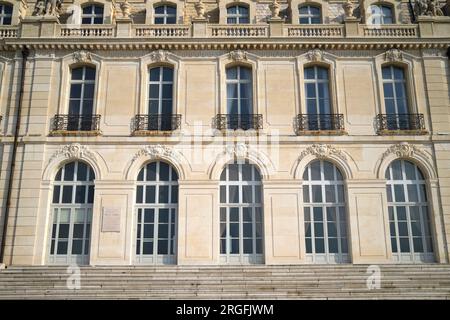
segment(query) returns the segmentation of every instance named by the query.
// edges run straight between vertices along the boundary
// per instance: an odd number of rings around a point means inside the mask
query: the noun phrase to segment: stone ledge
[[[421,130],[423,129],[419,130],[382,130],[377,132],[378,135],[383,135],[387,136],[396,135],[426,135],[430,133],[426,130]]]
[[[148,136],[176,136],[180,135],[179,131],[165,130],[136,130],[130,135],[133,136],[143,137]]]
[[[56,131],[51,131],[49,134],[49,136],[98,136],[102,135],[102,134],[101,130],[83,131],[76,131],[58,130],[54,130]]]
[[[349,133],[344,130],[303,130],[296,133],[297,136],[310,135],[317,136],[321,135],[320,136],[343,135],[349,135],[347,134]]]

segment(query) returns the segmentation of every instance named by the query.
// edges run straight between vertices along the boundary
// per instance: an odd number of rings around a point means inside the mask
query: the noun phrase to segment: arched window
[[[70,93],[69,100],[68,119],[67,130],[71,131],[86,130],[93,130],[94,121],[92,116],[94,112],[94,99],[95,83],[96,69],[88,66],[83,66],[75,68],[71,69]]]
[[[172,124],[171,117],[173,110],[173,68],[160,66],[149,69],[149,85],[148,94],[149,130],[172,130]]]
[[[319,6],[307,5],[302,5],[300,6],[299,7],[299,23],[302,24],[320,24],[321,22],[321,9]]]
[[[94,197],[94,183],[95,175],[92,169],[86,164],[82,162],[76,161],[65,164],[58,172],[55,178],[53,190],[53,198],[51,207],[52,217],[51,247],[50,250],[49,262],[59,264],[68,264],[72,263],[85,264],[89,263],[89,255],[92,213]]]
[[[246,161],[245,163],[233,163],[226,166],[221,174],[220,183],[220,258],[223,263],[263,263],[263,228],[262,187],[260,174],[257,169]]]
[[[377,5],[371,5],[370,8],[370,19],[369,24],[380,24],[378,25],[387,24],[392,24],[393,22],[393,15],[392,10],[390,6],[375,4]]]
[[[405,160],[396,160],[391,163],[386,171],[388,211],[389,217],[392,253],[395,260],[409,262],[417,261],[428,262],[434,261],[434,258],[430,228],[430,221],[428,211],[428,203],[426,191],[426,182],[419,168],[414,164]]]
[[[403,68],[397,66],[389,65],[382,68],[383,89],[385,106],[387,117],[387,128],[391,130],[402,129],[409,129],[411,124],[412,119],[409,114],[408,100],[406,86],[406,80]]]
[[[348,250],[346,209],[344,189],[344,182],[341,173],[332,163],[321,160],[317,160],[312,162],[307,166],[303,175],[303,193],[304,211],[305,229],[306,251],[308,260],[317,263],[341,263],[350,261]]]
[[[331,130],[336,126],[331,115],[332,113],[330,101],[329,84],[329,73],[327,68],[316,66],[313,66],[304,68],[304,75],[306,106],[308,118],[307,123],[309,130]]]
[[[8,4],[2,3],[0,3],[0,25],[11,25],[12,19],[13,6]]]
[[[92,5],[87,5],[82,7],[82,24],[103,24],[103,20],[104,8],[102,5],[94,4]]]
[[[164,264],[174,264],[176,261],[176,230],[178,203],[178,175],[175,169],[165,162],[158,161],[149,163],[141,169],[137,178],[136,203],[137,212],[136,260],[139,263]]]
[[[167,5],[157,5],[159,6],[155,6],[155,12],[154,23],[157,24],[175,24],[176,22],[176,8],[175,6]]]
[[[228,129],[236,129],[240,128],[245,130],[254,127],[252,113],[253,115],[252,73],[251,69],[243,66],[235,66],[226,69],[227,102],[227,112],[229,117],[228,122]]]
[[[249,22],[249,10],[247,6],[237,5],[232,5],[234,6],[229,6],[227,9],[227,24],[248,24]]]

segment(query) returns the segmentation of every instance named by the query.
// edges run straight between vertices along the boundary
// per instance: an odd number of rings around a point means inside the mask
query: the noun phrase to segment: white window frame
[[[428,197],[426,181],[422,179],[423,175],[418,166],[411,162],[401,159],[392,161],[386,170],[388,206],[390,229],[390,237],[392,246],[392,241],[396,241],[396,253],[391,247],[393,259],[398,262],[412,263],[419,262],[433,262],[435,261],[431,228],[431,222],[429,214],[429,204],[427,199],[422,199],[422,196]],[[421,236],[416,238],[421,238],[423,248],[424,252],[415,252],[414,248],[412,228],[411,211],[411,207],[418,207]],[[409,252],[401,252],[399,229],[398,211],[398,207],[405,207],[406,220],[401,220],[402,222],[406,221],[408,234],[409,246]],[[408,162],[414,166],[415,175],[415,179],[407,179],[406,175],[405,162]],[[395,200],[394,185],[401,186],[405,200],[401,202]],[[400,180],[394,179],[393,170],[393,165],[399,160],[401,167],[401,173],[402,177]],[[408,186],[414,186],[419,201],[410,201]],[[392,224],[394,225],[395,231],[395,235],[392,234]],[[419,191],[422,187],[424,192]]]
[[[307,25],[322,24],[322,11],[321,6],[315,5],[299,5],[298,8],[298,14],[299,18],[298,19],[298,23],[303,25]],[[319,13],[316,15],[312,13],[311,12],[311,8],[314,8],[319,9]],[[299,13],[301,8],[307,8],[308,13],[306,14]],[[299,19],[306,18],[308,19],[308,23],[301,23]],[[313,23],[312,20],[314,18],[319,18],[319,23]]]
[[[264,230],[263,207],[263,193],[260,173],[255,166],[246,162],[245,164],[251,166],[252,170],[251,176],[251,180],[243,180],[242,168],[243,162],[228,164],[223,170],[219,185],[220,194],[225,194],[225,202],[222,202],[222,197],[220,197],[219,224],[225,224],[226,235],[223,239],[220,231],[219,238],[219,246],[224,239],[226,243],[225,247],[226,253],[222,253],[221,247],[219,248],[220,258],[220,263],[225,264],[260,264],[264,263]],[[231,253],[230,220],[230,208],[238,208],[239,220],[239,233],[238,237],[239,243],[239,253]],[[250,208],[252,213],[252,238],[252,253],[244,253],[243,208]],[[238,187],[238,195],[239,199],[238,203],[230,203],[229,185]],[[243,186],[250,186],[252,191],[252,203],[243,203]],[[229,165],[238,165],[238,181],[231,181],[229,178]],[[259,196],[260,202],[256,204],[257,186],[260,190]],[[257,222],[260,226],[260,238],[256,236]],[[261,253],[257,253],[257,246],[256,242],[259,238]],[[257,209],[261,215],[258,223],[256,215]],[[226,216],[225,222],[222,218],[223,211]]]
[[[172,203],[172,186],[178,187],[178,175],[174,167],[165,162],[169,167],[169,180],[160,181],[159,178],[161,161],[155,161],[146,164],[139,172],[138,176],[143,172],[144,181],[136,180],[136,194],[138,188],[142,186],[142,203],[137,203],[137,194],[135,198],[136,230],[135,248],[134,252],[136,264],[175,264],[177,255],[177,240],[178,232],[177,228],[178,214],[178,198],[176,203]],[[159,210],[167,209],[169,214],[168,221],[168,254],[158,254],[158,244]],[[153,209],[154,214],[153,227],[153,254],[143,254],[144,234],[143,222],[145,209]],[[155,186],[155,203],[145,203],[147,186]],[[147,166],[152,163],[156,163],[156,180],[146,180]],[[168,186],[168,203],[159,203],[159,194],[161,186]],[[138,224],[139,226],[138,216],[141,212],[141,227],[140,234],[138,234]],[[177,180],[171,181],[174,173],[177,175]],[[140,248],[136,247],[139,240],[140,242]],[[172,225],[174,225],[174,235],[172,233]],[[174,219],[172,219],[172,213],[174,213]]]
[[[330,95],[331,91],[330,84],[330,72],[328,68],[315,65],[310,66],[304,66],[304,73],[303,77],[305,85],[304,84],[305,92],[305,98],[306,114],[310,115],[308,111],[308,101],[309,100],[307,93],[307,84],[311,84],[311,83],[315,85],[315,105],[316,113],[314,114],[321,115],[320,111],[319,102],[321,100],[319,96],[319,84],[325,84],[328,89],[328,95],[327,99],[321,99],[324,100],[328,100],[328,110],[325,114],[331,114],[333,113]],[[306,75],[306,69],[314,68],[314,79],[307,79],[305,75]],[[327,79],[318,79],[318,69],[326,70],[327,74]]]
[[[239,4],[235,4],[237,5],[231,5],[226,8],[227,12],[227,24],[233,25],[236,24],[249,24],[250,22],[250,9],[248,6]],[[236,8],[236,13],[234,14],[230,14],[228,10],[232,8]],[[244,14],[240,13],[240,8],[244,8],[247,10],[247,14]],[[236,19],[236,23],[232,23],[228,22],[228,18],[234,18]],[[247,22],[241,22],[242,19],[247,19]]]
[[[102,23],[101,24],[103,24],[105,11],[105,7],[101,5],[97,4],[90,4],[92,5],[87,5],[82,7],[81,16],[81,23],[84,25],[99,25],[99,24],[95,24],[94,21],[95,18],[100,18],[102,19]],[[103,12],[104,13],[100,14],[95,13],[95,7],[103,7]],[[87,14],[83,13],[83,10],[88,7],[92,8],[91,9],[91,12]],[[84,19],[86,18],[90,19],[90,23],[83,23],[83,19]]]
[[[252,68],[238,65],[236,66],[227,67],[225,71],[226,83],[226,87],[227,93],[226,98],[227,114],[231,114],[228,109],[228,102],[231,100],[237,100],[228,96],[228,84],[237,84],[238,90],[238,110],[237,115],[242,115],[241,108],[241,84],[249,84],[251,89],[250,93],[250,97],[245,99],[249,101],[250,107],[250,114],[254,114],[253,97],[253,77]],[[237,79],[228,79],[227,75],[227,71],[234,68],[237,70]],[[251,79],[241,79],[241,69],[248,69]]]
[[[305,225],[305,247],[307,238],[311,238],[311,243],[312,253],[306,253],[306,261],[313,263],[348,263],[351,261],[349,253],[349,242],[346,205],[345,200],[345,184],[339,169],[333,163],[323,160],[314,160],[308,164],[303,175],[303,197]],[[328,225],[327,208],[334,207],[336,220],[336,238],[338,249],[338,253],[329,253],[328,232]],[[315,222],[323,223],[323,229],[324,253],[315,253]],[[320,163],[320,180],[312,180],[311,171],[311,165],[316,162]],[[329,163],[333,168],[333,180],[325,180],[324,163]],[[322,202],[313,202],[313,190],[312,186],[320,186]],[[335,202],[326,202],[326,186],[333,186],[333,188]],[[314,220],[313,207],[318,207],[322,208],[322,220],[319,222]],[[311,233],[311,237],[306,237],[306,233],[307,223],[310,223]],[[345,239],[347,250],[343,253],[342,243]],[[339,201],[339,185],[342,192],[342,201]],[[310,219],[305,218],[309,211]],[[341,222],[341,214],[345,220]]]
[[[150,111],[150,101],[156,100],[150,97],[150,85],[158,85],[159,94],[158,99],[158,114],[162,114],[162,104],[163,100],[168,100],[168,99],[162,99],[163,87],[164,84],[168,84],[172,85],[172,89],[171,96],[170,100],[172,101],[171,114],[173,114],[174,110],[174,101],[173,96],[174,96],[173,92],[174,88],[174,68],[167,66],[153,66],[148,68],[148,72],[147,103],[147,114],[151,114]],[[171,69],[172,73],[172,81],[163,81],[163,68]],[[152,69],[159,69],[159,81],[150,81],[150,73]]]
[[[61,176],[61,181],[54,181],[53,192],[54,193],[56,187],[60,187],[58,203],[53,203],[53,194],[52,196],[51,212],[52,220],[50,235],[50,242],[48,260],[49,264],[69,264],[74,263],[84,265],[89,263],[92,228],[92,219],[93,203],[88,203],[89,191],[89,187],[93,187],[94,191],[93,200],[95,196],[95,184],[94,182],[95,176],[91,179],[92,168],[87,163],[87,181],[77,181],[79,160],[65,164],[60,170]],[[82,254],[72,254],[73,233],[74,225],[74,218],[77,211],[84,211],[84,218],[83,222],[84,226],[82,241]],[[63,211],[68,212],[69,216],[69,229],[67,249],[67,254],[57,254],[57,249],[59,237],[60,217]],[[76,186],[86,186],[84,203],[75,203]],[[65,168],[69,163],[74,163],[74,181],[64,181]],[[63,191],[63,186],[72,186],[71,203],[62,203]],[[56,224],[56,231],[53,235],[53,225]],[[52,243],[54,240],[54,253],[52,253]],[[88,223],[90,228],[88,235],[87,233],[87,227]],[[86,249],[86,241],[89,241],[89,245]]]
[[[154,19],[153,23],[157,25],[156,20],[158,18],[163,18],[163,23],[162,23],[158,25],[175,24],[177,23],[177,8],[175,7],[177,6],[164,4],[154,5]],[[169,14],[167,11],[168,6],[169,7],[175,9],[175,13],[173,14]],[[164,13],[156,13],[156,8],[160,8],[158,7],[163,7],[164,9]],[[175,18],[175,22],[173,23],[168,23],[167,20],[169,18],[173,18],[171,17]]]
[[[391,84],[393,88],[393,95],[395,115],[407,113],[406,114],[410,113],[410,108],[408,98],[408,89],[405,69],[394,65],[384,65],[381,70],[383,89],[383,96],[385,107],[385,113],[388,114],[386,107],[387,106],[386,101],[386,96],[384,90],[384,84]],[[396,84],[401,83],[405,94],[402,100],[403,100],[406,108],[406,112],[399,112],[397,101],[398,97],[396,89]],[[383,74],[383,69],[389,68],[391,73],[392,77],[391,79],[384,79]],[[403,79],[396,79],[394,69],[402,69]]]
[[[0,25],[12,25],[13,13],[14,8],[13,5],[5,3],[0,3],[2,9],[0,12]],[[5,11],[5,7],[10,7],[12,13],[10,14],[6,14]],[[4,24],[4,18],[9,18],[11,19],[11,23],[9,24]]]
[[[95,99],[96,85],[96,81],[97,71],[95,67],[87,66],[79,66],[81,67],[76,67],[72,68],[70,73],[69,96],[68,113],[69,115],[70,107],[70,101],[73,100],[80,100],[79,113],[77,114],[82,115],[91,115],[95,114]],[[84,93],[85,85],[87,84],[93,84],[94,86],[94,90],[92,100],[92,114],[85,114],[83,109],[85,99],[84,97]],[[81,88],[80,99],[72,99],[70,96],[70,92],[72,88],[72,85],[81,84]],[[85,79],[86,73],[86,68],[89,68],[94,70],[95,74],[94,80],[87,80]],[[74,69],[79,69],[81,68],[82,70],[82,79],[73,79],[73,78],[72,74]]]

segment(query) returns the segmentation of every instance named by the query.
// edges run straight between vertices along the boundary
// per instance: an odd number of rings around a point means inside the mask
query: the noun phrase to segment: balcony
[[[100,115],[68,115],[56,114],[53,119],[53,125],[51,135],[96,135],[100,134]]]
[[[133,135],[148,135],[166,133],[170,133],[175,130],[180,129],[181,125],[181,115],[177,114],[157,114],[149,115],[139,114],[135,116],[133,123]]]
[[[423,114],[378,114],[376,117],[376,124],[377,134],[384,135],[409,134],[413,134],[417,135],[428,133],[425,129],[424,118]]]
[[[113,37],[115,34],[115,27],[111,25],[86,25],[76,26],[64,25],[66,26],[61,26],[60,35],[62,37],[90,38],[109,37]]]
[[[18,36],[18,27],[14,26],[0,26],[0,39],[5,38],[17,38]]]
[[[250,25],[244,24],[246,25],[209,25],[209,36],[216,38],[252,37],[269,37],[269,29],[268,25]]]
[[[299,37],[306,38],[315,37],[313,38],[320,37],[344,37],[344,25],[286,25],[284,30],[284,34],[288,37]]]
[[[213,125],[215,129],[222,130],[228,129],[231,130],[236,130],[240,129],[243,130],[250,130],[248,129],[258,130],[263,128],[263,118],[261,114],[218,114],[213,120]]]
[[[143,25],[138,25],[134,27],[134,34],[136,37],[143,38],[185,38],[190,37],[190,27],[182,25],[155,25],[151,26]]]
[[[345,134],[344,125],[344,119],[343,114],[298,114],[294,119],[294,130],[297,135],[313,134],[322,135],[340,135]]]
[[[397,25],[393,24],[391,25],[362,25],[362,35],[365,37],[371,37],[392,38],[418,38],[418,27],[415,25]]]

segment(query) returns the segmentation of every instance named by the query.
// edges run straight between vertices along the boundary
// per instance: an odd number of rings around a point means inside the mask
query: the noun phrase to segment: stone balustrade
[[[378,25],[374,26],[364,25],[362,27],[362,35],[365,37],[395,37],[393,38],[401,37],[399,38],[409,37],[413,38],[418,37],[418,29],[416,25]]]
[[[165,25],[156,25],[152,26],[144,25],[136,26],[135,25],[133,34],[137,37],[149,37],[166,38],[164,37],[173,38],[183,38],[190,37],[190,26]]]
[[[238,37],[268,37],[268,25],[209,25],[209,36],[222,38],[233,37],[231,38]]]
[[[0,39],[3,38],[17,38],[18,36],[18,29],[17,27],[13,27],[7,26],[9,27],[1,26],[0,27]]]
[[[288,37],[344,37],[344,25],[286,25],[284,29],[284,34]]]
[[[60,37],[90,37],[94,38],[101,37],[114,37],[114,26],[110,25],[105,26],[99,25],[91,25],[71,27],[70,25],[61,26]]]

